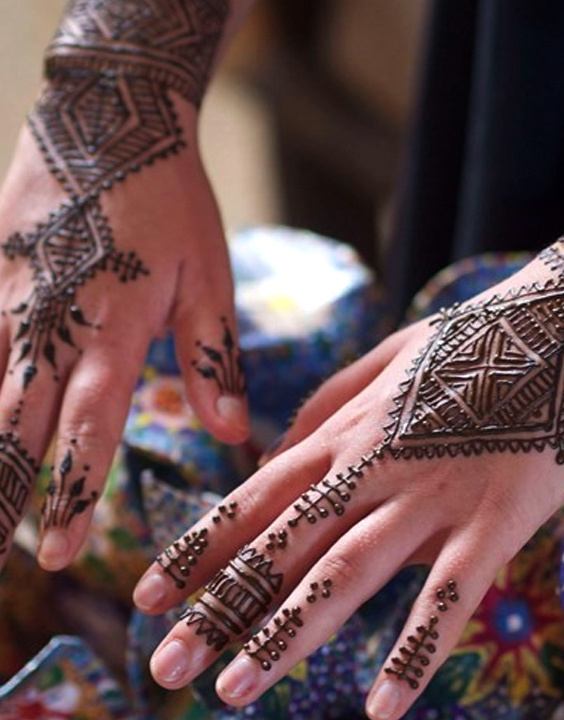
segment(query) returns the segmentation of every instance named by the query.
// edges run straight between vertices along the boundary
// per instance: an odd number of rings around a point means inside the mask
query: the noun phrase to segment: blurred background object
[[[280,223],[306,228],[355,245],[367,263],[377,269],[411,105],[412,88],[427,1],[421,0],[278,0],[262,0],[257,3],[224,60],[205,102],[202,129],[203,155],[217,193],[226,226],[231,231],[250,224]],[[0,177],[6,172],[19,128],[36,95],[40,81],[42,52],[55,28],[65,2],[60,0],[0,0],[2,23],[0,27],[2,107],[0,115]]]

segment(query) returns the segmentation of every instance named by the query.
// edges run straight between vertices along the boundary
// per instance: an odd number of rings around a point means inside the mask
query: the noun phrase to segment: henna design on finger
[[[221,523],[222,517],[226,517],[229,519],[235,519],[238,508],[238,502],[230,502],[228,506],[222,504],[217,506],[218,513],[212,516],[212,521],[216,524]]]
[[[275,572],[272,560],[251,546],[245,546],[225,568],[219,571],[210,583],[205,587],[206,592],[198,601],[231,633],[238,635],[253,627],[258,619],[267,613],[275,595],[279,594],[283,581],[283,573]]]
[[[391,665],[384,669],[385,673],[407,683],[414,691],[420,687],[420,681],[424,675],[424,668],[428,667],[430,663],[429,655],[436,653],[436,642],[439,638],[437,627],[439,623],[439,617],[432,614],[427,624],[417,626],[415,635],[408,635],[405,645],[399,646],[399,656],[393,656],[390,661]],[[441,587],[436,590],[437,609],[443,613],[449,611],[449,605],[447,601],[454,603],[458,602],[459,597],[455,580],[448,580],[446,589]]]
[[[285,608],[273,618],[274,629],[272,631],[268,626],[263,628],[252,637],[250,641],[243,646],[246,653],[260,664],[263,670],[268,671],[272,670],[272,662],[277,662],[284,651],[288,649],[288,640],[295,637],[299,628],[303,627],[304,623],[301,617],[302,610],[299,606],[291,609]],[[316,582],[310,583],[310,592],[306,598],[307,602],[311,604],[317,601],[319,590],[322,598],[327,599],[331,596],[332,581],[327,578],[320,583]]]
[[[196,566],[200,557],[208,546],[207,536],[209,531],[205,527],[202,530],[189,533],[174,542],[161,553],[156,559],[163,571],[171,577],[178,589],[183,589],[186,585],[186,580],[191,574],[192,569]]]
[[[319,484],[310,486],[309,490],[301,495],[301,501],[294,504],[295,515],[286,522],[290,528],[295,528],[304,517],[311,524],[315,524],[318,519],[325,519],[331,516],[331,510],[335,515],[340,516],[344,514],[346,504],[350,502],[352,494],[358,487],[358,480],[364,476],[365,469],[372,466],[375,460],[382,457],[382,449],[378,447],[372,449],[370,453],[363,455],[359,463],[349,466],[347,473],[338,473],[334,479],[324,479]]]
[[[259,663],[263,670],[268,671],[272,670],[272,662],[278,661],[284,651],[288,649],[287,638],[294,638],[297,634],[297,629],[304,626],[300,616],[302,611],[300,607],[295,607],[291,609],[284,608],[279,615],[275,616],[272,621],[276,629],[272,633],[268,627],[264,628],[251,638],[250,642],[244,645],[245,652]]]
[[[219,350],[198,340],[196,344],[203,356],[200,361],[193,360],[192,365],[199,374],[207,380],[213,381],[218,387],[220,394],[244,395],[246,391],[246,382],[242,365],[241,354],[235,343],[234,337],[227,323],[227,319],[222,316],[221,321],[223,325],[222,345],[223,349]]]
[[[288,534],[286,530],[280,530],[276,532],[270,532],[268,535],[268,540],[265,546],[267,550],[272,551],[276,549],[284,549],[287,547],[288,539]]]
[[[44,531],[56,527],[68,529],[73,520],[87,511],[90,506],[97,502],[99,495],[97,491],[92,490],[89,495],[85,495],[86,474],[91,470],[89,465],[83,465],[83,474],[70,482],[69,477],[74,468],[73,452],[69,449],[61,463],[59,469],[60,483],[52,478],[46,490],[46,495],[41,510]]]
[[[46,361],[57,376],[60,345],[77,349],[71,326],[95,327],[79,307],[78,290],[101,271],[113,271],[124,284],[150,273],[135,252],[118,252],[111,228],[101,209],[101,196],[128,175],[180,151],[185,145],[171,98],[173,90],[197,107],[201,99],[229,10],[227,0],[143,0],[137,3],[120,0],[71,0],[57,34],[45,56],[47,84],[29,120],[29,126],[50,171],[69,198],[30,234],[15,233],[1,245],[7,259],[28,258],[33,275],[33,292],[11,312],[21,318],[15,339],[20,348],[14,364],[25,362],[23,381],[24,391],[36,377],[40,360]]]
[[[6,553],[8,543],[24,512],[31,490],[32,484],[40,469],[38,464],[22,446],[17,437],[11,433],[0,434],[0,557]]]
[[[185,621],[186,625],[195,628],[197,636],[205,636],[207,647],[212,647],[218,652],[222,651],[230,641],[229,635],[218,627],[204,612],[193,607],[190,607],[179,616],[179,620]]]
[[[488,452],[518,452],[541,451],[547,446],[556,450],[556,463],[564,464],[564,283],[560,278],[557,283],[551,280],[543,285],[534,284],[503,296],[494,296],[486,301],[445,312],[437,321],[439,329],[414,365],[410,378],[402,385],[383,448],[394,458],[430,458],[462,454],[468,456]]]

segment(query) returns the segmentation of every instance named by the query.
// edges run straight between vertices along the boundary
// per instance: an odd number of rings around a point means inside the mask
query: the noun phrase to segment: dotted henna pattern
[[[436,642],[439,638],[438,628],[440,618],[436,615],[432,615],[427,624],[417,626],[415,634],[407,636],[406,644],[399,647],[399,654],[391,658],[391,665],[384,669],[385,673],[405,682],[414,690],[420,688],[420,681],[424,675],[424,669],[430,665],[430,656],[436,652]],[[441,587],[436,590],[437,609],[442,613],[449,611],[449,603],[456,603],[459,599],[456,582],[449,579],[445,588]]]
[[[95,490],[85,494],[86,476],[90,469],[90,465],[84,465],[81,472],[72,481],[70,477],[74,468],[73,452],[69,449],[59,467],[59,482],[52,478],[47,488],[44,502],[41,511],[43,522],[43,529],[47,530],[54,527],[68,528],[74,519],[87,511],[98,499],[98,494]]]

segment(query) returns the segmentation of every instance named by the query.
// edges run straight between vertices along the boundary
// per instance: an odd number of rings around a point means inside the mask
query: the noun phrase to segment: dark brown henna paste
[[[148,270],[134,252],[118,252],[108,222],[101,212],[100,195],[134,172],[178,151],[185,145],[170,96],[172,89],[196,106],[200,102],[229,10],[227,0],[141,0],[132,3],[121,0],[73,0],[68,6],[59,30],[46,55],[47,86],[28,122],[50,170],[70,199],[28,235],[14,234],[2,245],[6,258],[28,257],[33,272],[34,292],[12,312],[22,317],[15,339],[20,345],[16,363],[25,362],[23,385],[25,390],[36,376],[40,359],[46,360],[57,375],[58,343],[76,347],[70,326],[92,326],[77,303],[77,291],[100,271],[113,270],[124,283],[148,274]]]
[[[287,547],[288,539],[288,534],[286,530],[280,530],[276,532],[272,532],[268,534],[268,540],[265,546],[267,550],[272,551],[279,549],[284,549]]]
[[[439,617],[433,614],[426,625],[421,625],[416,628],[416,634],[407,636],[407,644],[399,647],[399,656],[391,657],[391,665],[385,668],[384,672],[408,683],[411,688],[416,691],[420,686],[420,681],[424,674],[424,668],[430,665],[430,656],[436,652],[436,642],[439,637],[437,627],[439,623]],[[449,610],[448,601],[455,604],[459,599],[455,580],[448,580],[446,588],[438,588],[436,593],[437,609],[443,613]]]
[[[21,445],[16,436],[11,433],[0,434],[0,557],[6,553],[9,540],[21,518],[25,509],[31,490],[32,484],[39,470],[39,466]]]
[[[204,528],[202,530],[189,533],[184,536],[173,543],[162,552],[156,559],[157,563],[161,566],[162,570],[171,577],[178,589],[183,589],[186,585],[186,579],[191,575],[191,571],[198,562],[199,557],[203,554],[208,545],[207,537],[208,533],[208,529]]]
[[[242,365],[241,354],[235,343],[233,334],[229,328],[226,318],[222,316],[221,321],[223,325],[222,345],[224,349],[220,350],[198,341],[197,346],[202,353],[202,359],[193,361],[192,365],[202,377],[215,383],[221,394],[242,395],[246,392],[246,383]]]
[[[275,629],[271,632],[267,626],[251,638],[250,642],[244,645],[245,652],[259,663],[264,671],[269,671],[272,667],[272,662],[278,661],[284,651],[288,648],[287,639],[297,636],[297,629],[303,627],[303,622],[301,618],[301,608],[297,607],[290,609],[284,608],[281,613],[273,618]]]
[[[228,506],[222,504],[217,506],[218,513],[212,516],[212,521],[216,524],[220,523],[223,517],[227,517],[229,519],[235,519],[238,507],[237,502],[230,502]]]
[[[304,623],[301,617],[302,610],[299,606],[291,609],[285,608],[273,618],[274,629],[265,627],[252,637],[250,641],[244,645],[244,649],[249,656],[258,662],[265,671],[271,670],[273,662],[277,662],[281,658],[281,654],[288,648],[288,640],[295,637],[299,628],[303,627]],[[317,601],[319,591],[322,598],[327,599],[331,596],[332,581],[326,578],[320,583],[315,582],[310,584],[310,592],[307,597],[307,602],[311,604]]]
[[[564,464],[564,371],[564,288],[550,280],[546,285],[534,285],[502,297],[495,296],[485,302],[461,308],[456,307],[441,317],[439,329],[415,364],[411,377],[401,388],[384,447],[395,458],[427,458],[503,451],[516,452],[541,451],[548,446],[557,450],[556,461]]]
[[[95,504],[99,496],[96,491],[91,491],[89,495],[85,495],[86,475],[91,468],[87,465],[83,465],[83,473],[71,481],[69,477],[72,473],[74,464],[72,451],[68,450],[59,468],[59,482],[52,478],[47,488],[44,502],[41,510],[44,530],[56,527],[67,529],[75,518],[81,515],[89,509],[91,505]]]
[[[382,449],[374,448],[371,452],[363,456],[357,464],[348,467],[347,473],[338,473],[335,479],[325,479],[316,485],[312,485],[309,490],[301,495],[301,501],[294,504],[296,515],[288,520],[288,526],[293,529],[304,518],[311,524],[315,524],[318,519],[328,518],[332,511],[337,517],[344,514],[346,505],[351,499],[352,493],[358,488],[358,480],[364,476],[365,469],[372,466],[374,460],[382,458]]]
[[[230,638],[228,634],[219,628],[215,622],[209,619],[207,614],[196,608],[190,607],[180,615],[179,620],[184,620],[187,626],[195,628],[197,636],[202,636],[206,638],[206,644],[219,652],[223,650],[229,642]]]
[[[258,620],[268,612],[274,598],[281,590],[284,574],[273,571],[273,561],[252,547],[248,546],[240,551],[235,559],[230,562],[227,567],[219,571],[213,579],[206,587],[206,591],[195,605],[195,610],[204,615],[211,625],[225,631],[231,635],[240,635],[254,626]]]

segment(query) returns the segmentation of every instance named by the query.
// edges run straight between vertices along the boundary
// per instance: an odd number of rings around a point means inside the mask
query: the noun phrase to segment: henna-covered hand
[[[235,331],[230,270],[220,219],[198,155],[196,115],[220,46],[249,0],[238,2],[236,11],[227,0],[71,0],[45,58],[45,84],[23,132],[0,199],[0,368],[4,378],[0,394],[0,569],[31,491],[37,467],[55,430],[58,435],[55,462],[43,510],[43,538],[38,558],[47,569],[60,569],[72,559],[83,539],[123,426],[129,403],[150,339],[170,325],[175,331],[178,357],[184,373],[187,397],[207,428],[224,442],[240,442],[248,433],[245,389]]]
[[[221,699],[237,707],[253,701],[309,653],[329,638],[348,617],[406,564],[427,563],[432,569],[403,631],[378,676],[366,704],[370,718],[400,719],[419,695],[448,655],[497,572],[564,502],[564,242],[559,241],[512,279],[469,302],[394,334],[371,353],[330,380],[306,403],[272,458],[225,501],[237,503],[238,513],[229,523],[204,520],[189,531],[192,538],[205,530],[206,548],[180,584],[157,563],[148,570],[135,591],[138,608],[151,614],[166,611],[207,582],[205,591],[155,651],[151,664],[154,679],[167,688],[179,688],[193,679],[233,641],[247,641],[242,650],[216,681]]]

